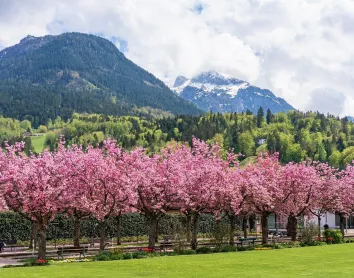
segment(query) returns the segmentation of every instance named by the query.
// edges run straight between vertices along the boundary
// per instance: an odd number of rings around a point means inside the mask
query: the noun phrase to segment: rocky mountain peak
[[[276,97],[271,91],[254,86],[245,81],[235,78],[231,76],[219,73],[213,70],[200,73],[190,79],[180,76],[176,80],[172,89],[179,95],[195,104],[201,109],[205,111],[211,110],[214,112],[239,112],[249,110],[256,113],[261,105],[264,109],[269,109],[275,113],[277,112],[293,110],[294,108],[285,101],[284,99]]]

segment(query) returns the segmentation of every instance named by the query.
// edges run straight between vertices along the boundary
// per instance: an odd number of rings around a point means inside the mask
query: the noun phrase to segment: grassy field
[[[45,136],[40,136],[36,137],[34,136],[30,138],[32,139],[31,140],[35,150],[35,152],[39,153],[43,151],[44,148]]]
[[[354,277],[354,243],[338,245],[289,249],[226,253],[170,257],[162,257],[121,261],[104,262],[72,263],[42,267],[0,269],[0,277],[27,277],[48,277],[52,278],[63,277],[67,278],[76,277],[186,277],[304,277]]]

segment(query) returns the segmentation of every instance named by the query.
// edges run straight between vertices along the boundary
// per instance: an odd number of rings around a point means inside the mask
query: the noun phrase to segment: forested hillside
[[[179,116],[172,118],[166,118],[154,120],[148,120],[137,117],[127,116],[120,117],[95,114],[79,114],[75,113],[71,119],[67,121],[58,118],[54,121],[50,121],[46,126],[40,126],[40,130],[35,131],[46,133],[45,138],[46,146],[53,149],[60,135],[64,135],[67,144],[101,144],[105,138],[109,137],[117,140],[119,144],[128,149],[138,145],[146,148],[151,152],[156,152],[168,142],[172,140],[191,143],[192,137],[194,136],[203,140],[216,141],[225,149],[233,149],[237,153],[243,153],[241,160],[250,159],[260,151],[279,152],[281,162],[298,161],[309,159],[323,161],[328,161],[333,166],[341,168],[347,163],[351,163],[354,158],[354,124],[346,118],[339,119],[333,116],[310,112],[306,113],[291,111],[287,113],[278,113],[273,115],[269,110],[265,114],[261,108],[256,116],[250,113],[213,114],[209,113],[202,116]],[[0,121],[2,140],[19,140],[18,135],[25,130],[35,132],[28,121],[19,122],[15,120],[2,118]],[[27,149],[33,148],[27,145]]]
[[[178,114],[192,114],[196,115],[201,112],[193,105],[174,94],[164,83],[126,58],[116,47],[112,42],[96,36],[78,33],[67,33],[56,36],[33,37],[29,35],[18,44],[0,51],[0,114],[21,120],[28,119],[35,126],[46,123],[50,119],[54,119],[59,116],[65,119],[70,118],[73,111],[117,115],[146,115],[163,113]]]

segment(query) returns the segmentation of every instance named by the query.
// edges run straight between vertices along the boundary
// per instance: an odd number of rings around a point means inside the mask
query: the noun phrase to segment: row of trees
[[[113,116],[94,114],[80,114],[74,113],[68,121],[58,116],[55,120],[49,120],[46,126],[41,125],[38,130],[34,130],[31,125],[32,119],[27,117],[21,123],[17,120],[5,118],[0,118],[1,133],[0,142],[3,147],[4,141],[14,142],[26,140],[26,149],[38,152],[42,151],[43,145],[32,144],[29,137],[24,138],[20,135],[28,136],[28,132],[41,133],[46,133],[45,147],[52,149],[57,147],[56,141],[61,135],[65,136],[67,145],[76,144],[86,146],[90,144],[102,144],[107,137],[116,140],[124,149],[132,149],[138,146],[146,148],[149,153],[157,152],[172,140],[191,143],[193,136],[208,142],[218,142],[219,146],[226,150],[234,149],[236,153],[241,152],[245,157],[254,157],[260,152],[279,153],[279,159],[283,164],[291,161],[316,160],[329,163],[333,167],[344,169],[346,165],[354,159],[354,124],[346,118],[339,119],[330,115],[325,116],[319,113],[292,111],[285,113],[272,114],[269,110],[265,114],[261,108],[257,116],[247,113],[215,114],[209,113],[199,116],[190,116],[186,115],[156,119],[147,119],[143,117],[121,116]]]
[[[256,215],[261,218],[263,243],[267,243],[268,231],[268,216],[273,213],[288,217],[292,240],[296,240],[297,217],[311,214],[320,217],[325,212],[339,212],[343,217],[351,212],[353,205],[354,168],[349,166],[341,172],[322,163],[291,163],[281,166],[277,155],[260,154],[254,164],[240,167],[234,154],[224,151],[216,144],[211,145],[194,138],[191,146],[175,143],[168,144],[159,154],[148,155],[140,148],[126,152],[113,141],[106,140],[101,148],[95,148],[90,145],[85,149],[80,146],[64,147],[64,142],[60,142],[57,150],[52,152],[46,151],[38,155],[23,155],[23,142],[9,147],[0,154],[0,207],[4,210],[12,210],[30,219],[38,230],[40,235],[38,257],[44,258],[46,251],[46,232],[48,225],[57,214],[67,214],[75,219],[75,232],[74,245],[79,246],[80,230],[80,222],[83,218],[94,216],[100,221],[101,235],[100,248],[104,249],[106,220],[111,217],[117,217],[130,212],[138,212],[144,215],[149,227],[149,247],[155,247],[157,223],[162,216],[172,211],[184,214],[187,219],[187,238],[193,248],[197,247],[198,220],[201,213],[211,213],[217,218],[230,217],[230,244],[234,244],[235,224],[236,217],[247,217]]]

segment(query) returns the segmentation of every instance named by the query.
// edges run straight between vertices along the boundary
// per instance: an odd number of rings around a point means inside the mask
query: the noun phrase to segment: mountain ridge
[[[206,71],[208,72],[203,72],[189,79],[183,76],[178,76],[174,84],[171,89],[175,91],[180,96],[188,100],[197,105],[197,107],[204,111],[223,112],[240,112],[250,110],[255,114],[261,105],[265,109],[269,109],[274,113],[292,110],[296,110],[283,99],[275,96],[270,90],[264,89],[254,86],[247,82],[215,71]]]
[[[73,111],[82,112],[121,115],[135,114],[135,110],[146,107],[168,112],[172,114],[189,114],[196,115],[202,112],[193,105],[177,96],[160,80],[125,57],[111,41],[94,35],[79,33],[65,33],[56,36],[48,35],[41,37],[27,36],[14,46],[8,47],[0,51],[0,113],[7,116],[23,119],[27,116],[39,117],[39,122],[43,123],[58,116],[69,118]]]

